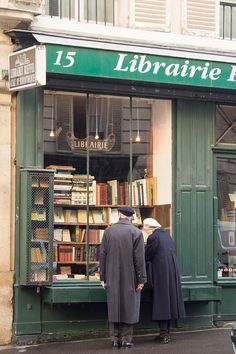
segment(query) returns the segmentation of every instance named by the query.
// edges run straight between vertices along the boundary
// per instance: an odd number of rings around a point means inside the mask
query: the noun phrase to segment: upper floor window
[[[114,25],[114,0],[45,0],[45,14],[54,17],[66,18],[70,20],[74,20],[92,23],[110,25]]]
[[[220,5],[220,37],[223,39],[227,39],[229,40],[236,39],[236,1],[234,0],[235,1],[225,2],[221,2]]]

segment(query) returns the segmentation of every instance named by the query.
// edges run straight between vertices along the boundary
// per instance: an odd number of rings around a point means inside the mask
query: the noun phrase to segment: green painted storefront
[[[128,65],[120,61],[120,68],[125,69],[118,75],[110,75],[108,62],[113,61],[113,67],[117,65],[117,53],[99,50],[98,67],[94,63],[94,49],[89,49],[47,45],[47,89],[55,90],[67,88],[68,91],[89,92],[98,92],[133,96],[168,99],[172,100],[173,151],[172,164],[173,203],[172,208],[173,236],[175,240],[182,274],[182,281],[187,317],[172,326],[183,329],[209,327],[224,321],[236,319],[236,307],[235,302],[236,280],[224,278],[217,280],[216,239],[216,212],[217,208],[216,187],[216,157],[225,157],[236,158],[236,145],[218,148],[214,147],[215,111],[216,104],[221,103],[236,105],[232,72],[235,68],[227,63],[211,63],[207,66],[205,61],[195,60],[192,64],[212,69],[211,74],[204,72],[208,77],[204,84],[198,79],[191,78],[190,82],[183,78],[177,79],[177,66],[167,69],[174,74],[168,82],[164,76],[160,79],[151,75],[145,78],[145,73],[137,73],[137,61],[144,60],[139,69],[145,71],[158,61],[173,64],[173,58],[152,56],[136,55],[136,66],[127,75]],[[98,282],[79,282],[71,284],[62,281],[51,285],[39,287],[21,286],[19,280],[19,272],[16,266],[16,276],[14,302],[14,340],[23,341],[29,338],[44,339],[87,337],[92,333],[97,336],[107,334],[106,300],[104,291]],[[17,155],[16,159],[17,173],[17,214],[20,206],[20,188],[19,169],[29,167],[43,167],[43,142],[42,129],[43,87],[19,92],[17,93]],[[137,332],[153,330],[154,324],[149,320],[150,304],[149,293],[144,293],[142,302],[140,323],[136,327]],[[20,264],[20,251],[22,237],[18,218],[16,220],[16,265]],[[87,66],[80,62],[77,67],[81,72],[72,69],[77,53],[82,53],[87,60]],[[174,63],[186,64],[186,58],[178,60],[174,57]],[[133,60],[132,53],[126,53],[129,58],[129,62]],[[220,93],[219,88],[227,89]],[[51,63],[57,63],[56,68]]]

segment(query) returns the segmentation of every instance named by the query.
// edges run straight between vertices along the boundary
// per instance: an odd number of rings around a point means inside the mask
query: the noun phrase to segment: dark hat
[[[134,208],[133,210],[131,207],[121,207],[117,209],[119,210],[118,211],[124,215],[129,217],[133,215],[134,214],[135,214]]]

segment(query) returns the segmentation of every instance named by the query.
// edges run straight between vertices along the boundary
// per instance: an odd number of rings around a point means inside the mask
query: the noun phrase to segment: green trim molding
[[[92,281],[70,283],[61,281],[63,282],[54,283],[52,286],[45,287],[43,291],[43,302],[52,304],[61,303],[101,303],[106,302],[106,292],[102,286],[100,282],[90,282]],[[222,297],[222,289],[220,286],[202,285],[182,285],[184,301],[221,301]],[[142,296],[142,301],[150,300],[150,296]]]
[[[106,302],[106,291],[102,286],[100,282],[90,281],[85,282],[74,282],[76,283],[68,282],[61,282],[55,283],[51,286],[45,287],[43,291],[43,302],[52,304],[59,303],[77,303],[84,302],[82,303]]]
[[[236,64],[233,63],[183,58],[125,52],[124,51],[104,50],[92,48],[82,48],[61,45],[47,44],[46,49],[47,62],[46,69],[48,73],[113,79],[159,83],[169,84],[186,85],[203,87],[236,89]]]
[[[222,287],[218,286],[204,285],[195,284],[197,285],[184,285],[182,286],[184,301],[221,301],[222,299]]]

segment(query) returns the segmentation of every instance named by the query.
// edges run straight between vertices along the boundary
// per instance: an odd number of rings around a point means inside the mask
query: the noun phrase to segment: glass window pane
[[[218,226],[217,230],[218,238],[218,277],[236,277],[236,159],[217,159],[217,185],[218,207]]]
[[[236,144],[236,106],[218,105],[216,107],[216,120],[215,133],[216,145],[221,144]]]
[[[171,101],[103,95],[71,93],[53,93],[47,92],[44,97],[44,152],[45,166],[56,169],[54,184],[54,254],[54,280],[65,278],[69,280],[78,279],[98,279],[98,252],[104,229],[110,224],[118,221],[118,207],[124,205],[131,205],[136,211],[133,222],[140,228],[145,217],[155,217],[165,229],[171,232],[171,200],[172,196],[171,177]]]
[[[235,5],[232,9],[232,39],[235,39],[236,37],[236,7]]]
[[[224,11],[224,39],[231,39],[231,7],[229,6],[225,6]]]
[[[220,37],[223,38],[224,38],[224,22],[223,15],[224,17],[223,13],[223,9],[224,9],[222,5],[220,7]]]

